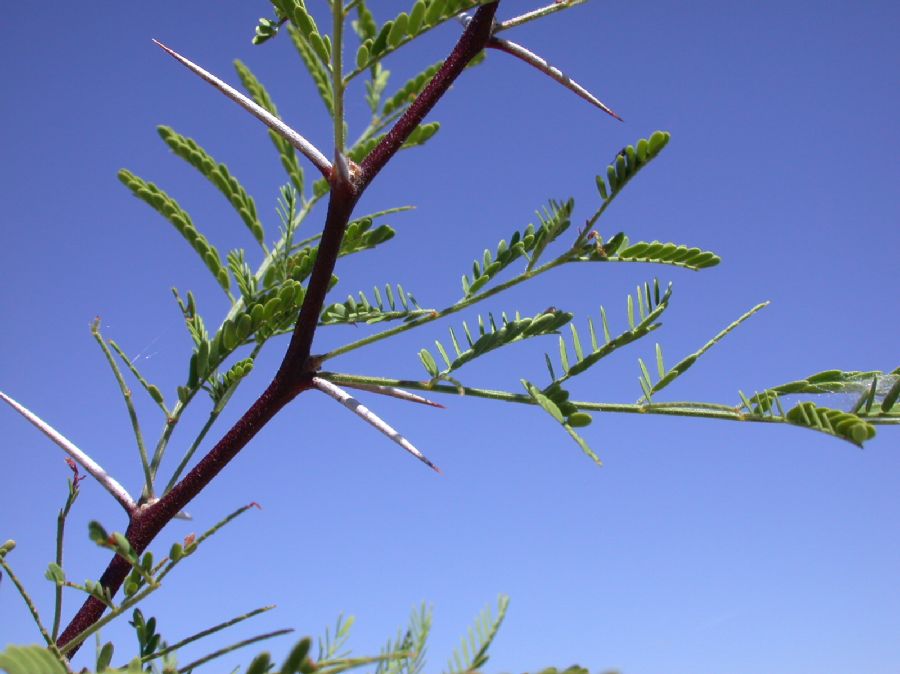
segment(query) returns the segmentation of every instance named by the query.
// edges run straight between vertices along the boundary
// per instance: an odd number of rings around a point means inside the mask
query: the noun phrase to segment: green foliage
[[[422,309],[414,297],[397,284],[396,293],[390,284],[385,284],[383,294],[377,286],[373,287],[374,304],[361,290],[358,294],[358,300],[351,296],[343,303],[336,303],[324,308],[320,321],[322,325],[365,323],[370,324],[403,319],[410,320],[429,313],[433,310]]]
[[[649,282],[637,288],[636,294],[627,296],[627,311],[628,329],[614,337],[611,336],[605,309],[601,306],[600,313],[603,336],[602,343],[599,338],[592,319],[588,318],[588,330],[590,342],[590,352],[585,352],[583,339],[574,324],[570,324],[572,351],[574,358],[570,358],[569,349],[564,338],[560,336],[559,347],[561,374],[557,376],[549,356],[545,357],[552,382],[560,383],[583,372],[617,349],[645,336],[663,325],[656,321],[668,307],[673,285],[669,284],[661,295],[658,281],[654,279],[652,286]],[[637,306],[637,320],[635,314],[635,306]]]
[[[262,246],[265,237],[263,227],[258,217],[254,200],[247,193],[241,184],[231,174],[225,165],[217,162],[201,147],[193,139],[183,136],[166,126],[158,126],[158,133],[175,154],[182,158],[194,167],[221,191],[238,213],[256,241]]]
[[[132,615],[132,620],[128,622],[135,630],[138,642],[140,656],[143,658],[154,655],[162,643],[161,635],[156,630],[157,622],[155,616],[145,620],[143,613],[140,609],[135,609]]]
[[[419,608],[412,611],[407,628],[400,631],[394,640],[389,639],[381,651],[380,655],[383,659],[378,662],[374,674],[420,674],[426,664],[427,641],[431,631],[432,623],[432,609],[423,603]],[[391,654],[403,654],[398,657]]]
[[[329,115],[334,116],[334,91],[330,74],[329,53],[323,61],[322,52],[325,44],[318,33],[314,33],[315,48],[305,33],[293,25],[288,28],[289,34],[296,49],[304,64]]]
[[[98,650],[95,663],[97,672],[104,672],[108,670],[114,653],[114,646],[111,642],[107,642]]]
[[[242,379],[249,375],[253,368],[254,360],[251,356],[235,363],[223,374],[216,376],[209,381],[209,393],[218,410],[228,399]]]
[[[659,379],[654,385],[644,361],[639,358],[639,364],[641,371],[639,382],[644,393],[643,400],[650,402],[653,394],[663,389],[684,373],[706,352],[742,323],[767,306],[768,302],[757,305],[727,326],[704,344],[700,349],[684,358],[667,371],[664,365],[661,345],[656,344],[656,360]]]
[[[579,411],[577,407],[569,401],[569,393],[563,389],[558,382],[554,382],[546,390],[542,391],[523,378],[521,381],[531,399],[558,422],[588,457],[598,465],[602,465],[601,461],[587,443],[574,429],[589,425],[592,421],[591,416],[584,412]]]
[[[408,149],[423,145],[437,133],[440,127],[438,122],[421,123],[403,144],[401,149]],[[362,162],[375,147],[384,139],[386,134],[383,134],[366,138],[356,143],[348,152],[349,158],[358,163]]]
[[[522,318],[517,312],[514,319],[508,319],[505,313],[501,315],[501,323],[499,328],[493,315],[489,313],[487,321],[479,315],[477,335],[474,339],[467,323],[463,321],[463,332],[468,348],[461,348],[455,332],[450,328],[450,340],[456,357],[451,360],[446,349],[439,341],[435,341],[436,349],[447,367],[440,369],[433,355],[426,348],[419,351],[419,357],[429,375],[434,379],[444,378],[467,363],[491,351],[528,338],[555,333],[572,319],[572,314],[552,308],[531,317]]]
[[[0,669],[8,674],[68,674],[65,668],[50,651],[43,647],[35,645],[25,646],[8,645],[0,654]]]
[[[255,46],[263,43],[276,36],[280,27],[280,23],[277,19],[273,20],[262,16],[258,21],[252,42]]]
[[[463,674],[481,669],[488,661],[488,651],[502,624],[508,608],[509,598],[502,594],[498,600],[496,616],[488,606],[477,617],[475,623],[470,629],[467,637],[463,639],[459,648],[455,650],[446,670],[445,674]]]
[[[229,288],[229,277],[216,249],[209,242],[195,227],[189,215],[181,208],[177,202],[154,184],[145,181],[123,168],[118,174],[120,180],[139,198],[147,203],[165,217],[188,242],[201,258],[220,286],[227,292]]]
[[[295,150],[289,141],[270,129],[268,133],[279,154],[281,162],[292,184],[299,194],[304,194],[304,173],[299,163]],[[234,65],[244,87],[255,102],[273,115],[278,117],[278,111],[268,92],[246,65],[239,60],[235,60]]]
[[[848,441],[862,448],[864,441],[871,439],[876,435],[875,429],[871,424],[852,413],[818,406],[812,402],[805,402],[799,404],[788,412],[786,416],[787,421],[795,425],[813,429]]]
[[[474,260],[471,275],[462,277],[462,287],[466,297],[473,295],[480,290],[504,269],[517,259],[525,257],[529,260],[528,269],[532,268],[543,251],[570,226],[570,220],[574,205],[574,200],[570,199],[563,204],[552,200],[542,212],[537,213],[540,224],[537,228],[531,223],[521,232],[515,231],[508,242],[501,240],[493,253],[486,249],[483,254],[481,260]]]
[[[594,179],[601,197],[604,201],[604,206],[612,201],[631,179],[645,166],[658,156],[668,143],[670,139],[670,133],[656,130],[648,139],[640,139],[635,145],[629,145],[618,152],[613,163],[607,166],[605,179],[599,175]]]
[[[755,414],[764,414],[770,412],[778,398],[789,395],[810,394],[816,395],[841,394],[858,396],[857,402],[853,406],[853,412],[861,416],[869,417],[900,416],[900,411],[896,405],[900,384],[900,367],[890,373],[879,371],[854,371],[828,370],[811,375],[803,379],[793,381],[769,388],[751,397],[747,408]]]
[[[486,3],[490,0],[416,0],[408,12],[401,12],[378,27],[371,13],[366,9],[358,11],[359,18],[355,26],[362,40],[355,57],[356,68],[344,78],[348,81],[376,64],[388,55],[419,37],[429,30],[453,18],[462,12]]]
[[[722,261],[715,253],[694,247],[689,247],[682,244],[664,243],[657,241],[648,242],[642,241],[630,245],[627,237],[623,236],[620,241],[612,241],[621,244],[616,247],[616,252],[607,252],[606,247],[599,247],[592,252],[588,260],[593,261],[619,261],[653,263],[677,266],[696,271],[718,265]]]
[[[373,229],[374,217],[365,217],[352,221],[348,224],[342,241],[339,255],[344,256],[371,249],[382,243],[389,241],[395,236],[395,230],[388,225],[380,225]]]
[[[382,117],[386,117],[391,115],[395,112],[409,105],[421,92],[438,71],[443,62],[438,62],[428,67],[417,75],[411,78],[384,102],[381,112]]]

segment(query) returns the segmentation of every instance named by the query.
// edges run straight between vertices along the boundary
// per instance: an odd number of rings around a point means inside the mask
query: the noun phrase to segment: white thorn
[[[193,519],[191,514],[185,511],[180,511],[172,517],[175,519],[187,521],[192,521]],[[148,500],[145,505],[150,506],[155,504],[161,500],[157,496]]]
[[[421,396],[399,388],[374,384],[360,383],[352,383],[342,382],[343,386],[371,392],[382,395],[390,396],[409,401],[444,409],[444,405],[430,400]]]
[[[331,164],[324,155],[309,141],[278,118],[226,83],[154,38],[153,42],[193,72],[215,87],[232,100],[256,117],[274,131],[284,138],[305,156],[327,177],[331,170]]]
[[[134,500],[123,487],[90,457],[55,429],[25,407],[1,391],[0,397],[68,454],[102,485],[125,509],[129,513],[133,512],[136,507]]]
[[[347,158],[343,153],[337,151],[335,159],[335,168],[339,177],[341,182],[347,184],[351,182],[351,176]]]
[[[564,10],[583,3],[586,0],[557,0],[551,4],[496,24],[493,30],[493,34],[515,27],[534,20],[542,18],[558,11]]]
[[[552,78],[585,100],[622,122],[621,117],[598,99],[586,89],[573,80],[560,70],[541,57],[516,43],[495,37],[490,40],[489,45],[514,56],[526,62]]]
[[[342,404],[414,456],[436,471],[440,473],[440,469],[435,465],[404,437],[392,427],[345,391],[330,381],[317,377],[313,377],[312,382],[315,387],[327,394]]]

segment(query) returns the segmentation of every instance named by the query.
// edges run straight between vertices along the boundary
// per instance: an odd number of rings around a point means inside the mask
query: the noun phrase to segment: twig
[[[142,657],[142,664],[164,656],[170,653],[177,651],[186,645],[222,630],[275,608],[273,604],[256,609],[245,614],[229,620],[192,635],[176,643],[161,649],[148,656]]]
[[[440,469],[435,465],[404,437],[392,427],[381,419],[374,413],[341,388],[327,380],[320,377],[313,377],[312,382],[315,387],[338,401],[411,454],[439,473],[441,473]]]
[[[191,672],[198,667],[214,659],[222,656],[228,653],[254,643],[276,637],[292,633],[294,629],[282,629],[263,634],[247,639],[241,641],[222,649],[218,650],[192,662],[177,670],[179,674]]]
[[[56,556],[55,561],[58,567],[63,568],[64,536],[66,519],[79,493],[79,484],[85,477],[79,474],[77,465],[70,457],[65,461],[73,472],[73,476],[69,482],[68,496],[62,509],[58,512],[57,523],[56,548]],[[63,600],[62,585],[57,583],[55,588],[54,607],[54,617],[51,637],[55,643],[59,633]]]
[[[323,154],[309,141],[282,121],[220,79],[155,39],[152,41],[192,71],[256,117],[274,131],[284,138],[294,147],[310,160],[319,170],[325,178],[329,178],[331,171],[331,164]]]
[[[126,383],[121,371],[115,361],[105,339],[100,332],[100,318],[96,317],[91,326],[91,332],[101,349],[112,370],[124,399],[135,437],[145,481],[144,491],[149,498],[155,497],[154,491],[153,478],[138,417],[133,402],[132,392]]]
[[[136,507],[135,502],[123,487],[89,456],[56,430],[18,402],[0,391],[0,397],[42,432],[76,461],[106,489],[123,507],[129,515],[133,513]]]
[[[50,651],[59,662],[60,664],[64,666],[67,672],[72,672],[65,657],[61,652],[42,623],[36,607],[21,582],[6,561],[2,555],[0,555],[0,568],[4,569],[22,597]]]
[[[485,46],[502,51],[522,60],[555,80],[580,97],[618,120],[623,121],[621,117],[598,99],[586,89],[573,80],[560,70],[541,57],[518,44],[501,38],[492,37]]]

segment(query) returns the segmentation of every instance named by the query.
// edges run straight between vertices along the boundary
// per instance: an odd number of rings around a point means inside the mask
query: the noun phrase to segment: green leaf
[[[431,0],[427,2],[416,0],[408,12],[402,12],[393,18],[386,21],[377,29],[370,13],[365,9],[365,21],[362,13],[354,26],[366,45],[367,59],[357,58],[357,68],[344,77],[347,82],[378,63],[387,56],[433,28],[452,19],[462,12],[490,2],[492,0]]]
[[[8,645],[0,654],[0,669],[10,674],[67,674],[66,669],[57,658],[48,649],[36,645],[24,646]]]
[[[295,188],[300,195],[304,194],[304,174],[299,162],[295,149],[287,140],[270,129],[269,135],[279,154],[282,165]],[[279,116],[275,105],[267,91],[246,65],[239,60],[235,60],[234,65],[245,89],[256,103],[275,116]]]
[[[432,625],[432,611],[430,607],[423,603],[419,608],[412,611],[406,628],[398,632],[396,639],[389,639],[380,652],[375,674],[419,674],[425,666],[426,646]]]
[[[98,674],[107,671],[111,662],[114,652],[114,646],[111,642],[107,642],[102,647],[97,655],[96,664],[96,669]]]
[[[103,526],[98,522],[93,520],[89,522],[88,527],[89,538],[95,543],[99,545],[106,546],[108,545],[109,535]]]
[[[517,315],[515,319],[509,320],[503,314],[501,328],[496,326],[493,315],[489,315],[490,327],[486,326],[482,316],[478,316],[479,328],[479,337],[473,340],[467,324],[463,323],[464,330],[469,348],[461,351],[456,346],[457,356],[443,371],[438,371],[434,359],[426,349],[420,350],[420,359],[426,362],[421,354],[426,353],[430,359],[429,363],[434,365],[434,371],[426,363],[426,368],[432,377],[445,377],[468,362],[489,352],[518,341],[537,336],[557,333],[560,328],[571,320],[573,314],[552,309],[530,317],[522,318]],[[451,339],[456,343],[456,336],[451,330]]]
[[[529,271],[534,267],[541,255],[548,245],[570,227],[570,219],[574,206],[574,199],[570,198],[566,203],[560,204],[553,200],[549,201],[549,206],[536,213],[541,224],[536,230],[534,243],[529,251],[530,259],[527,267]]]
[[[890,410],[897,400],[891,398],[900,392],[900,378],[897,374],[878,371],[855,371],[827,370],[804,378],[769,388],[751,397],[751,407],[747,407],[755,414],[762,414],[770,411],[772,403],[781,396],[802,394],[823,395],[833,394],[860,395],[860,400],[856,405],[855,413],[863,417],[877,417],[884,414],[899,414]],[[879,406],[874,404],[880,401]]]
[[[763,302],[749,310],[718,333],[695,352],[689,355],[674,365],[656,384],[651,386],[649,390],[651,394],[655,393],[663,389],[690,368],[702,355],[745,321],[759,311],[768,306],[768,302]],[[661,352],[657,344],[659,368],[662,368]],[[644,367],[645,381],[650,385],[650,378]],[[649,400],[645,390],[644,399]]]
[[[295,47],[312,79],[318,93],[329,114],[333,119],[334,113],[334,95],[331,77],[327,65],[328,61],[327,57],[323,60],[321,51],[325,48],[318,33],[314,33],[316,41],[314,46],[309,37],[292,24],[288,29],[289,34]]]
[[[856,414],[819,406],[812,402],[802,402],[786,413],[786,420],[792,424],[813,429],[850,442],[862,448],[864,442],[874,437],[876,432],[874,427]]]
[[[605,341],[601,346],[594,333],[593,323],[589,321],[589,329],[591,336],[591,353],[584,353],[577,330],[574,325],[570,326],[573,336],[573,342],[578,341],[578,347],[574,349],[577,357],[574,363],[562,362],[561,375],[553,381],[560,383],[585,371],[617,349],[641,338],[662,326],[657,320],[668,307],[673,285],[668,285],[664,294],[660,295],[658,281],[654,280],[652,286],[649,282],[638,288],[637,297],[643,296],[647,299],[642,300],[644,309],[641,320],[635,323],[632,314],[634,302],[632,296],[628,295],[629,319],[629,329],[611,339],[604,308],[600,309]]]
[[[612,164],[608,165],[606,170],[608,189],[600,175],[596,177],[597,186],[603,200],[607,203],[612,201],[625,186],[641,169],[652,161],[668,143],[670,136],[669,132],[657,131],[651,135],[650,139],[639,139],[636,144],[637,149],[632,145],[626,146],[616,156]]]
[[[48,566],[44,576],[46,579],[58,585],[64,584],[66,580],[65,574],[63,570],[58,564],[51,562]]]
[[[664,243],[657,241],[647,242],[641,241],[625,247],[616,254],[591,259],[591,261],[626,261],[667,264],[694,270],[698,270],[715,266],[721,262],[721,258],[712,252],[686,246],[682,244]]]
[[[258,21],[255,31],[254,37],[252,39],[252,44],[257,45],[261,44],[273,38],[277,35],[279,28],[278,20],[273,20],[262,16]]]
[[[217,251],[195,227],[188,214],[181,208],[177,202],[154,184],[143,180],[123,168],[118,174],[119,180],[134,193],[134,195],[147,203],[169,221],[188,242],[201,258],[220,286],[227,292],[229,291],[229,278],[226,270]]]
[[[488,651],[500,628],[507,613],[509,602],[509,597],[505,595],[499,595],[496,616],[488,606],[479,614],[460,647],[455,650],[445,674],[463,674],[480,670],[489,660]]]
[[[378,29],[377,24],[371,12],[368,8],[365,1],[362,0],[356,4],[357,14],[358,19],[351,24],[361,40],[372,39],[376,36]]]
[[[335,303],[325,308],[320,318],[320,325],[349,324],[363,323],[370,324],[395,320],[410,320],[430,313],[434,310],[421,308],[414,297],[403,290],[401,286],[397,285],[397,296],[400,300],[401,305],[399,310],[393,300],[394,295],[388,283],[385,287],[387,295],[393,301],[385,303],[377,286],[373,289],[374,301],[370,300],[363,291],[358,292],[359,301],[352,296],[348,296],[348,300],[343,303]]]
[[[303,664],[308,662],[308,657],[311,647],[311,639],[307,637],[298,642],[292,649],[282,666],[280,670],[281,674],[294,674],[302,671]]]
[[[266,674],[271,671],[271,657],[269,653],[263,652],[255,657],[247,668],[246,674]]]
[[[258,217],[254,200],[249,195],[237,179],[233,177],[225,165],[217,162],[201,147],[193,139],[180,135],[168,126],[158,126],[158,133],[174,153],[189,163],[218,188],[237,212],[257,242],[262,245],[265,237],[263,227]]]
[[[348,224],[342,241],[339,255],[344,256],[371,249],[395,237],[395,230],[388,225],[383,224],[373,229],[373,217],[367,216],[353,221]]]
[[[569,225],[571,214],[574,207],[574,201],[570,199],[563,204],[551,200],[543,215],[539,214],[541,225],[537,228],[531,223],[523,230],[514,232],[508,241],[501,240],[494,251],[485,251],[481,262],[475,260],[472,273],[468,276],[463,276],[462,281],[464,296],[469,297],[475,294],[517,259],[531,256],[529,267],[533,265],[541,251],[564,231]]]
[[[217,409],[221,407],[243,378],[249,375],[253,368],[254,360],[252,357],[238,361],[233,365],[223,374],[213,378],[209,383],[209,394]]]

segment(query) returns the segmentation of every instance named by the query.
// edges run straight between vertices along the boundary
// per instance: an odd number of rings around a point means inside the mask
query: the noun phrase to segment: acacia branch
[[[318,361],[310,356],[314,336],[346,227],[359,197],[470,62],[484,47],[490,37],[490,29],[499,0],[481,7],[434,78],[368,158],[360,171],[332,170],[327,161],[313,161],[332,183],[326,220],[305,296],[289,346],[279,369],[267,389],[228,432],[182,480],[158,501],[141,506],[132,512],[125,536],[138,554],[142,553],[166,524],[187,506],[268,421],[301,392],[312,387]],[[84,603],[59,638],[58,643],[61,647],[99,620],[106,607],[91,596]],[[111,561],[99,581],[114,595],[131,569],[130,564],[117,555]],[[255,107],[244,104],[248,99],[190,62],[164,47],[172,55],[268,124]],[[339,152],[334,160],[340,170],[345,166],[344,158]],[[78,650],[76,645],[68,653],[71,657]]]
[[[156,502],[139,507],[132,513],[125,535],[134,550],[140,555],[167,523],[174,518],[276,414],[295,396],[297,392],[288,388],[276,377],[266,390],[225,435],[189,473],[168,493]],[[57,643],[62,648],[76,636],[99,620],[106,608],[103,603],[90,596],[84,603],[60,636]],[[131,564],[121,556],[115,555],[99,580],[114,595],[132,568]],[[68,651],[70,658],[78,648],[74,648]]]

